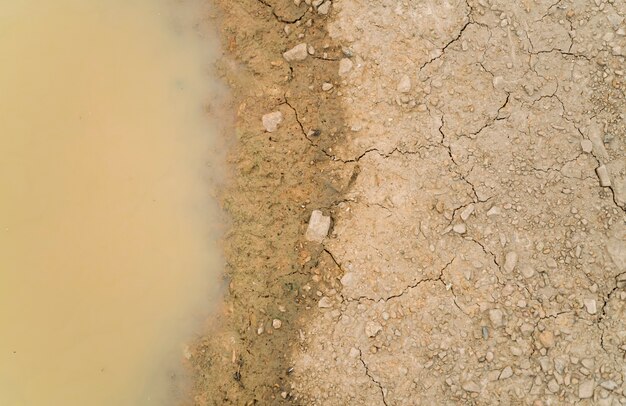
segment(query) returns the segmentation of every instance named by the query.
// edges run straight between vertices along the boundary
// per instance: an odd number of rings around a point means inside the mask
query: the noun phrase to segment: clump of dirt
[[[195,405],[256,404],[272,404],[291,400],[290,390],[286,383],[292,370],[291,351],[299,342],[307,315],[317,304],[318,285],[338,285],[335,265],[320,245],[306,242],[303,235],[312,210],[319,209],[328,213],[349,185],[355,167],[335,161],[317,145],[332,149],[343,127],[343,116],[336,89],[339,59],[343,52],[327,38],[324,15],[305,3],[298,5],[291,1],[216,0],[218,12],[214,17],[220,26],[225,52],[218,69],[230,87],[232,96],[231,109],[236,115],[226,136],[236,138],[228,160],[235,172],[220,200],[232,223],[224,239],[228,291],[218,320],[203,337],[199,338],[188,356],[194,372],[194,401]],[[283,53],[302,43],[307,45],[299,60],[286,61]],[[273,112],[277,129],[264,127],[262,117]]]

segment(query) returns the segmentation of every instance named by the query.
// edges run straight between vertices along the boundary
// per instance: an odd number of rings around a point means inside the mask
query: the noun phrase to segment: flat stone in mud
[[[277,130],[279,125],[283,120],[283,114],[279,111],[274,112],[263,115],[262,120],[263,125],[266,131],[271,133]]]
[[[307,230],[305,236],[305,238],[309,241],[321,243],[327,235],[330,225],[331,220],[330,216],[324,216],[320,210],[314,210],[311,215]]]
[[[307,43],[302,43],[297,45],[283,54],[284,59],[289,62],[296,61],[302,61],[306,59],[309,53]]]
[[[344,76],[348,74],[352,69],[353,67],[353,63],[350,59],[346,58],[344,58],[340,60],[339,67],[339,74],[340,76]]]

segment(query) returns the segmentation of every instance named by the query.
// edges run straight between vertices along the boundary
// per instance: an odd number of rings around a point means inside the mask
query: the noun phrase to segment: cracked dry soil
[[[622,0],[466,0],[315,0],[221,0],[224,45],[223,72],[232,87],[237,141],[231,160],[238,171],[223,199],[234,223],[226,240],[229,284],[220,326],[199,340],[190,359],[196,371],[196,404],[409,405],[626,405],[626,103],[626,3]],[[304,237],[310,213],[317,208],[333,218],[331,231],[321,244],[306,241]],[[264,130],[261,117],[274,111],[283,117],[274,132]],[[282,55],[302,43],[309,52]]]

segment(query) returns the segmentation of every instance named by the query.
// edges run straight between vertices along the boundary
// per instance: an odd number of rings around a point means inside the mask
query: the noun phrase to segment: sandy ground
[[[626,1],[446,1],[342,0],[331,1],[245,0],[223,4],[224,72],[233,89],[238,144],[232,155],[238,173],[224,199],[234,224],[227,241],[230,285],[220,329],[200,341],[191,358],[198,372],[196,404],[417,405],[503,405],[626,404],[626,152],[625,59],[626,53]],[[331,230],[321,243],[307,241],[305,234],[309,217],[316,208],[332,218]]]

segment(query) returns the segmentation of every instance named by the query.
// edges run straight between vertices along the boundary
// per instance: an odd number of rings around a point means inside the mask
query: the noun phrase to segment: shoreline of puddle
[[[90,3],[68,0],[43,5],[30,0],[0,9],[1,86],[6,93],[0,105],[0,243],[0,366],[0,403],[10,405],[161,405],[188,402],[192,374],[185,365],[191,343],[204,332],[220,302],[224,261],[221,240],[226,226],[218,197],[228,175],[226,157],[229,141],[224,137],[227,91],[213,67],[220,53],[216,28],[204,18],[212,13],[204,0]]]

